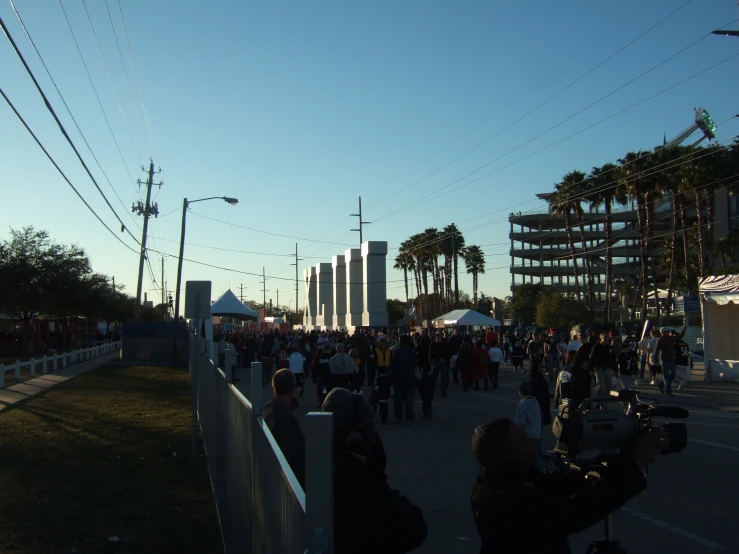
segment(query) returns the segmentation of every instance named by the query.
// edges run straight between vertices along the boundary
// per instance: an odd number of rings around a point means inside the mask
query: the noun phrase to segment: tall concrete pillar
[[[346,326],[347,302],[347,284],[346,263],[344,255],[337,255],[332,257],[333,281],[334,313],[335,317],[334,325],[338,328]]]
[[[316,326],[333,328],[334,301],[333,296],[333,273],[332,264],[328,263],[318,263],[315,267],[317,278],[317,311]]]
[[[317,303],[317,285],[316,268],[312,266],[303,271],[305,287],[305,297],[304,326],[309,329],[316,327]]]
[[[363,259],[363,305],[362,326],[388,326],[387,299],[387,282],[386,271],[387,241],[368,241],[362,244],[361,251]]]
[[[347,249],[345,253],[346,277],[347,301],[347,314],[346,319],[347,326],[362,326],[363,298],[363,261],[361,253],[361,249]]]

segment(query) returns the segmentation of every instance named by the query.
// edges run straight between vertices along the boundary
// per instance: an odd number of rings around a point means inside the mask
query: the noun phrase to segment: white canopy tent
[[[229,288],[218,300],[211,305],[211,316],[231,317],[244,320],[249,319],[258,320],[258,313],[242,303]]]
[[[452,311],[436,318],[437,327],[446,326],[477,326],[500,327],[501,322],[474,310],[470,309],[461,309]]]
[[[706,371],[706,380],[739,381],[739,340],[737,340],[737,329],[739,329],[739,275],[714,276],[703,279],[700,284],[701,305],[703,325],[704,360]]]

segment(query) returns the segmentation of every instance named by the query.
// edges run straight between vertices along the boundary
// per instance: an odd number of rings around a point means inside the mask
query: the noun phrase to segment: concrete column
[[[344,255],[337,255],[332,257],[333,281],[333,288],[334,310],[335,319],[334,324],[338,328],[346,326],[347,304],[347,282],[346,263]]]
[[[363,261],[360,249],[349,249],[345,251],[346,283],[347,298],[346,303],[347,310],[346,321],[347,326],[362,326],[363,298]]]
[[[326,263],[318,263],[315,267],[317,278],[317,300],[316,298],[317,309],[316,326],[333,328],[334,301],[333,296],[333,285],[332,264]]]
[[[364,308],[362,316],[362,326],[388,326],[387,297],[386,260],[387,252],[387,241],[368,241],[362,244],[361,252],[363,259],[363,302]]]
[[[316,268],[312,266],[303,271],[305,287],[305,305],[304,326],[310,330],[316,326],[317,304],[317,283]]]

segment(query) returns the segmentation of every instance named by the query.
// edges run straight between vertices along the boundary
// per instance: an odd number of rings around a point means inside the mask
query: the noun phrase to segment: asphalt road
[[[736,470],[739,457],[739,415],[718,410],[686,407],[692,411],[688,420],[689,446],[679,454],[662,457],[650,467],[648,489],[612,516],[614,535],[630,553],[698,554],[737,550],[734,525],[739,521],[739,476]],[[398,489],[423,510],[430,528],[426,543],[415,552],[419,554],[476,554],[479,550],[479,541],[471,513],[470,495],[477,468],[470,447],[474,426],[493,418],[513,416],[518,399],[516,377],[502,368],[499,390],[464,392],[454,385],[447,398],[435,397],[433,420],[421,420],[420,398],[416,399],[417,421],[410,427],[392,425],[392,410],[389,425],[378,427],[388,455],[387,471],[391,487]],[[590,541],[604,537],[603,526],[599,524],[570,538],[573,553],[584,553]],[[298,416],[316,408],[312,383],[308,382]],[[554,438],[548,444],[546,430],[543,448],[551,448]],[[241,387],[248,397],[248,383]],[[266,398],[272,395],[264,388]],[[246,370],[242,378],[248,382]]]

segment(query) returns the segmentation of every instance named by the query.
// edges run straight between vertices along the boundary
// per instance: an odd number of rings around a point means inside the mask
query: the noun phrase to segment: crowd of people
[[[472,491],[472,511],[482,543],[481,552],[569,552],[567,536],[594,524],[647,487],[641,468],[654,461],[670,440],[660,428],[640,437],[629,453],[592,482],[575,475],[545,472],[541,446],[542,432],[551,421],[551,407],[610,395],[611,388],[628,388],[643,379],[646,370],[665,395],[671,395],[673,382],[680,376],[679,389],[688,382],[691,362],[683,330],[680,334],[663,327],[641,341],[634,336],[618,337],[613,333],[574,335],[568,340],[551,328],[548,333],[526,335],[513,331],[499,335],[493,329],[464,334],[458,329],[407,334],[399,331],[309,332],[296,331],[283,335],[276,331],[262,334],[215,329],[220,353],[224,354],[229,342],[238,350],[240,366],[261,360],[264,384],[271,383],[275,397],[265,404],[262,415],[301,485],[305,483],[305,441],[294,411],[299,405],[307,376],[315,382],[317,410],[334,413],[335,552],[410,552],[425,542],[428,529],[422,510],[387,484],[385,452],[374,422],[388,423],[392,404],[395,425],[410,425],[414,419],[414,393],[419,391],[424,419],[432,419],[436,386],[445,397],[455,382],[463,392],[498,388],[500,364],[508,363],[528,376],[519,384],[520,401],[514,417],[492,420],[474,429],[471,450],[481,469]],[[525,533],[531,513],[546,527],[546,533]],[[596,508],[584,500],[599,498]]]

